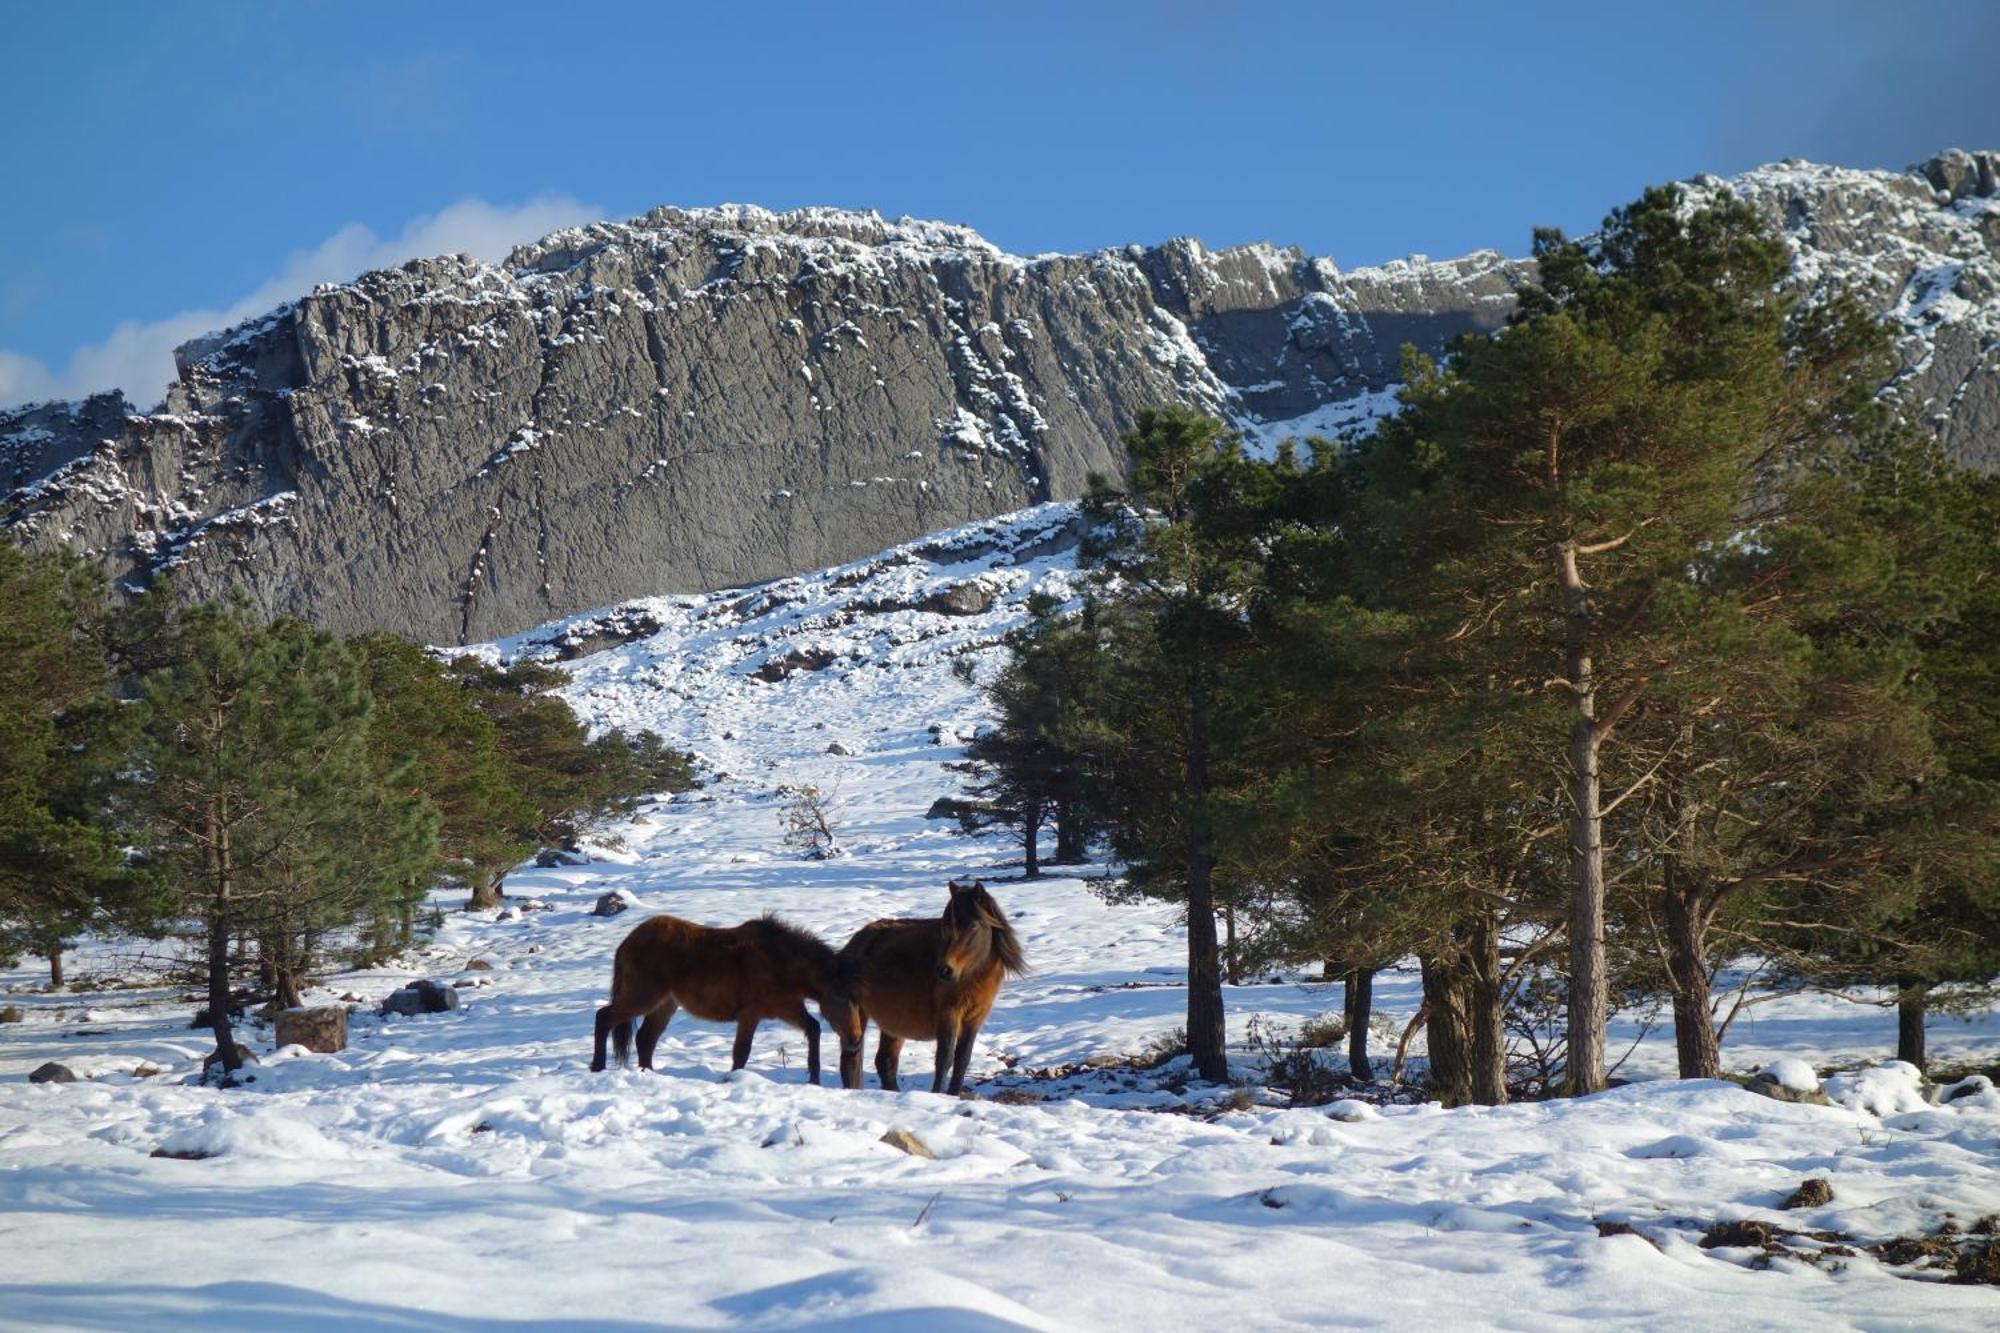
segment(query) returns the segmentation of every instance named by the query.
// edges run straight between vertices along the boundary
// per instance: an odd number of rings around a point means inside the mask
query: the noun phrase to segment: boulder
[[[384,999],[378,1011],[383,1016],[397,1015],[409,1016],[450,1011],[459,1007],[459,997],[455,988],[426,979],[421,979],[400,989]]]
[[[1744,1084],[1749,1091],[1776,1100],[1799,1104],[1832,1105],[1813,1067],[1803,1060],[1789,1057],[1773,1061]]]
[[[975,581],[950,586],[928,595],[919,605],[921,610],[943,615],[962,616],[982,614],[992,607],[994,599],[993,590]]]
[[[834,741],[827,746],[824,753],[831,756],[844,757],[852,757],[856,752],[840,742]]]
[[[536,854],[535,863],[538,868],[550,868],[587,865],[589,858],[580,852],[568,849],[552,848],[544,848]]]
[[[816,647],[790,650],[782,656],[767,661],[751,673],[754,678],[768,682],[781,681],[796,673],[824,670],[839,660],[838,654],[828,649]]]
[[[1787,1211],[1825,1206],[1833,1201],[1834,1194],[1829,1180],[1823,1177],[1808,1178],[1778,1205],[1780,1209]]]
[[[68,1083],[77,1081],[77,1076],[67,1066],[51,1061],[39,1066],[27,1075],[29,1083]]]
[[[467,962],[462,970],[466,972],[484,972],[493,970],[490,962],[482,958],[476,958]]]
[[[1824,1091],[1817,1088],[1806,1090],[1794,1088],[1760,1074],[1747,1081],[1743,1086],[1753,1093],[1783,1102],[1827,1106],[1832,1104]]]
[[[9,1005],[0,1007],[0,1023],[18,1023],[24,1021],[25,1016],[23,1010],[17,1006]]]
[[[344,1006],[335,1005],[306,1008],[285,1009],[276,1016],[275,1039],[279,1046],[300,1045],[319,1053],[336,1053],[346,1048],[348,1011]]]
[[[604,894],[598,898],[592,910],[592,915],[600,917],[612,917],[626,911],[632,904],[629,898],[620,891],[612,891]]]
[[[892,1128],[883,1135],[879,1141],[912,1156],[932,1160],[936,1159],[936,1153],[911,1131],[900,1128]]]

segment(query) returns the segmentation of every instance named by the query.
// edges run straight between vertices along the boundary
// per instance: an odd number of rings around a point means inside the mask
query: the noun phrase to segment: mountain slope
[[[1488,252],[1438,264],[1419,258],[1345,273],[1326,260],[1260,245],[1213,253],[1192,240],[1085,255],[1009,256],[962,227],[818,209],[787,213],[678,209],[557,233],[492,267],[461,258],[423,260],[319,291],[258,321],[182,348],[180,377],[162,411],[135,416],[116,395],[0,413],[0,486],[13,488],[0,518],[19,542],[85,549],[128,585],[169,570],[192,595],[241,587],[258,606],[346,629],[381,626],[436,643],[476,641],[628,596],[750,582],[848,558],[956,522],[1078,494],[1089,472],[1116,467],[1116,436],[1144,405],[1179,401],[1226,415],[1264,442],[1301,429],[1333,430],[1386,409],[1402,343],[1436,351],[1460,331],[1497,327],[1532,266]],[[1922,404],[1960,456],[1993,465],[2000,424],[1996,155],[1944,155],[1910,175],[1786,164],[1697,185],[1741,191],[1786,226],[1805,285],[1857,284],[1908,330],[1899,390]]]

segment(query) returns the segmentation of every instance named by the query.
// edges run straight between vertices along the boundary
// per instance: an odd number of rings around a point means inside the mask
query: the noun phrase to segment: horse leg
[[[898,1070],[903,1039],[892,1035],[885,1028],[880,1030],[875,1065],[882,1088],[888,1091],[898,1091]]]
[[[820,1044],[821,1026],[802,1003],[789,1022],[800,1028],[806,1040],[809,1083],[818,1087],[821,1081]]]
[[[592,1061],[589,1068],[593,1072],[603,1072],[607,1066],[607,1041],[618,1020],[614,1006],[609,1004],[597,1008],[595,1018]]]
[[[641,1070],[650,1071],[654,1069],[654,1056],[658,1041],[677,1010],[677,1003],[670,998],[645,1016],[639,1028],[637,1036],[638,1065]]]
[[[939,1016],[935,1048],[933,1093],[942,1093],[945,1089],[959,1035],[959,1025],[956,1015],[947,1013]]]
[[[859,1029],[851,1033],[844,1029],[839,1030],[840,1052],[840,1077],[843,1089],[860,1089],[863,1084],[863,1055],[865,1043],[866,1021],[864,1018]]]
[[[614,1001],[597,1009],[594,1030],[592,1072],[602,1072],[607,1066],[606,1042],[608,1037],[619,1068],[626,1067],[629,1057],[628,1048],[632,1034],[633,1016]]]
[[[732,1071],[741,1070],[747,1064],[753,1040],[759,1021],[755,1016],[746,1015],[738,1021],[732,1056]]]
[[[952,1061],[950,1082],[947,1089],[949,1095],[958,1096],[963,1094],[966,1071],[972,1054],[978,1029],[976,1026],[966,1026],[959,1033]]]

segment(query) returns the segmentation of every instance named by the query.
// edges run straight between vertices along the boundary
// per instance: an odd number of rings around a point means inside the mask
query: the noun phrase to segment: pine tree
[[[296,999],[298,982],[313,966],[329,932],[365,923],[383,900],[405,894],[435,857],[434,817],[425,801],[381,784],[366,747],[371,704],[351,654],[333,637],[294,622],[259,625],[240,607],[193,606],[172,618],[169,659],[140,680],[131,799],[159,882],[198,928],[207,976],[208,1012],[225,1078],[240,1066],[230,1018],[233,970],[250,962],[233,951],[238,938],[259,945],[259,962],[284,998]]]
[[[1685,585],[1704,555],[1769,522],[1787,494],[1770,479],[1851,422],[1874,341],[1847,317],[1797,320],[1776,287],[1787,263],[1783,245],[1749,207],[1726,197],[1694,208],[1671,186],[1616,212],[1587,244],[1539,232],[1540,285],[1524,293],[1520,319],[1495,337],[1462,341],[1445,367],[1410,359],[1401,415],[1364,448],[1357,463],[1375,568],[1397,559],[1420,562],[1428,587],[1413,608],[1493,699],[1533,690],[1562,709],[1545,724],[1540,750],[1563,773],[1569,889],[1569,1085],[1575,1093],[1603,1088],[1609,980],[1606,947],[1606,813],[1645,777],[1623,743],[1626,725],[1656,699],[1692,696],[1714,657],[1689,653]]]
[[[489,894],[497,901],[500,879],[538,847],[537,813],[514,768],[502,754],[496,721],[480,703],[477,689],[421,647],[379,632],[356,640],[354,646],[376,707],[368,741],[377,774],[432,803],[440,814],[439,845],[445,872],[477,894]],[[400,916],[386,934],[400,941],[408,938],[408,918]]]
[[[1039,876],[1041,834],[1052,825],[1056,836],[1054,862],[1061,864],[1080,862],[1099,823],[1094,794],[1098,778],[1095,760],[1102,739],[1098,729],[1105,685],[1095,609],[1089,605],[1073,620],[1058,616],[1058,603],[1041,599],[1030,603],[1030,625],[1008,638],[1008,663],[985,690],[996,724],[967,744],[967,758],[977,776],[969,789],[975,803],[962,809],[961,824],[970,832],[998,824],[1016,830],[1023,843],[1025,877]]]
[[[1104,616],[1106,743],[1102,764],[1103,809],[1112,847],[1124,863],[1130,889],[1186,904],[1189,956],[1187,1033],[1192,1061],[1201,1077],[1222,1082],[1227,1072],[1217,909],[1234,887],[1227,867],[1218,867],[1216,818],[1230,775],[1236,703],[1242,698],[1227,687],[1227,674],[1249,645],[1245,605],[1259,572],[1256,525],[1261,522],[1271,474],[1243,457],[1239,440],[1220,423],[1182,408],[1143,412],[1124,438],[1130,457],[1129,483],[1121,492],[1101,482],[1092,489],[1091,508],[1100,516],[1124,522],[1126,541],[1093,552],[1098,570],[1117,580],[1120,595]]]
[[[1904,726],[1930,763],[1900,784],[1883,786],[1867,804],[1849,801],[1822,816],[1831,833],[1845,832],[1859,850],[1838,873],[1817,876],[1796,893],[1760,945],[1779,959],[1790,978],[1805,985],[1886,987],[1898,1011],[1898,1056],[1922,1068],[1926,1064],[1925,1019],[1933,1005],[1949,1010],[1989,1001],[2000,966],[2000,654],[2000,482],[1949,465],[1932,440],[1911,433],[1878,447],[1843,519],[1806,558],[1812,567],[1851,570],[1868,578],[1864,587],[1847,578],[1843,596],[1827,599],[1812,627],[1817,639],[1847,652],[1902,653],[1898,697],[1918,715]],[[1876,772],[1882,746],[1847,760],[1848,772]]]
[[[516,848],[571,843],[592,821],[633,809],[635,797],[649,789],[654,775],[642,767],[630,742],[616,729],[591,740],[569,706],[551,692],[568,679],[559,670],[526,660],[503,666],[468,657],[455,660],[448,669],[448,677],[470,692],[473,703],[492,723],[495,748],[505,783],[518,803],[518,821],[510,827]],[[488,862],[489,877],[475,882],[470,908],[497,906],[502,898],[500,878],[520,858],[516,855],[503,864]]]
[[[11,546],[0,546],[0,953],[28,948],[48,959],[52,987],[63,985],[62,955],[70,940],[113,910],[129,907],[139,880],[127,867],[116,838],[100,816],[95,795],[110,714],[104,706],[109,679],[98,614],[102,598],[101,580],[80,562],[62,555],[28,555]]]

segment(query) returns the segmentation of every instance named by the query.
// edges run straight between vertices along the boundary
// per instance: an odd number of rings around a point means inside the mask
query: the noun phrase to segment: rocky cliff
[[[179,379],[160,411],[135,414],[117,394],[0,413],[0,520],[20,542],[86,549],[130,588],[168,571],[190,595],[241,587],[262,610],[297,613],[340,629],[384,627],[436,643],[481,640],[630,596],[736,585],[846,560],[923,532],[1077,493],[1089,472],[1116,467],[1115,438],[1141,406],[1175,400],[1229,416],[1259,441],[1362,421],[1387,405],[1402,343],[1435,350],[1460,331],[1498,327],[1532,268],[1494,253],[1342,271],[1326,260],[1260,245],[1213,253],[1191,240],[1085,255],[1009,256],[962,227],[841,212],[661,209],[633,221],[561,231],[491,267],[461,258],[426,259],[319,291],[262,319],[181,348]],[[1786,163],[1696,187],[1739,191],[1785,226],[1806,288],[1856,287],[1904,329],[1904,364],[1894,390],[1920,406],[1957,454],[1989,466],[2000,463],[2000,219],[1995,154],[1947,154],[1906,175]]]

